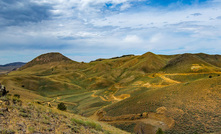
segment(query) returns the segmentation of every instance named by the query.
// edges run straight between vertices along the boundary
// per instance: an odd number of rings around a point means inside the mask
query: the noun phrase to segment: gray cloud
[[[5,21],[0,25],[7,26],[21,25],[28,22],[40,22],[40,21],[49,19],[51,14],[50,11],[52,9],[51,5],[48,4],[40,5],[39,4],[24,0],[18,0],[20,1],[14,0],[1,0],[0,3],[0,19],[3,21]]]
[[[195,13],[190,15],[197,16],[201,16],[203,14],[199,13]]]

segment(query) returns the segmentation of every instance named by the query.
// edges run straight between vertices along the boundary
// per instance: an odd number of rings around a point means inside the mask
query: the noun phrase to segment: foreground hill
[[[0,133],[4,134],[25,133],[45,133],[49,134],[60,133],[69,133],[92,134],[112,133],[121,134],[126,134],[127,132],[122,131],[104,123],[100,123],[83,117],[58,110],[50,106],[39,102],[39,101],[35,102],[32,100],[20,98],[17,93],[14,96],[8,95],[0,98]],[[31,93],[26,93],[29,94]]]
[[[207,78],[190,82],[182,83],[155,89],[153,90],[150,88],[145,89],[140,89],[136,92],[140,92],[133,96],[118,103],[114,103],[114,104],[105,108],[102,113],[105,113],[101,119],[107,119],[111,120],[112,119],[107,117],[119,117],[123,115],[135,114],[140,113],[148,112],[152,117],[148,118],[160,118],[159,121],[161,121],[168,125],[172,122],[165,117],[172,117],[175,122],[174,126],[166,132],[171,133],[191,133],[195,132],[200,133],[206,133],[217,132],[221,131],[221,121],[220,117],[221,113],[221,99],[221,77],[217,77],[213,78]],[[154,129],[154,126],[151,127]],[[142,92],[139,90],[143,90]],[[112,122],[117,123],[118,122]]]
[[[221,98],[220,86],[221,64],[221,55],[193,54],[163,55],[159,55],[149,52],[140,56],[130,55],[126,55],[109,59],[100,59],[87,63],[81,63],[73,61],[59,53],[52,53],[44,54],[34,59],[17,71],[13,71],[6,76],[1,76],[0,82],[7,86],[9,90],[16,92],[25,98],[29,97],[35,99],[41,98],[40,103],[50,102],[53,107],[62,101],[68,107],[67,111],[85,116],[98,121],[106,122],[129,132],[142,133],[147,133],[154,134],[160,127],[167,133],[215,133],[221,132],[220,127],[221,103],[219,98]],[[31,97],[22,93],[23,91],[30,92],[39,97]]]

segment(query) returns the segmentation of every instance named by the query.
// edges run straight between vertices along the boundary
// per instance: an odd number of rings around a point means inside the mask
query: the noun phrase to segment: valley
[[[4,84],[11,94],[19,94],[21,98],[28,101],[37,102],[45,106],[50,106],[55,109],[59,103],[63,102],[67,107],[67,112],[80,115],[102,123],[107,123],[129,132],[150,134],[154,134],[160,128],[166,133],[217,133],[221,132],[221,98],[221,55],[193,54],[167,55],[158,55],[148,52],[139,56],[130,55],[108,59],[101,59],[87,63],[73,61],[59,53],[54,53],[44,54],[34,59],[17,70],[1,76],[0,82]]]

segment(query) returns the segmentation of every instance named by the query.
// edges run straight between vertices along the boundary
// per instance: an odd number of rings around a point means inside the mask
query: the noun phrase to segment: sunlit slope
[[[167,132],[180,133],[189,133],[194,132],[203,133],[218,132],[220,131],[221,121],[220,115],[221,115],[221,80],[220,76],[213,78],[207,78],[190,82],[177,84],[161,88],[152,88],[142,89],[142,92],[141,92],[135,96],[129,98],[120,102],[116,103],[104,108],[104,111],[107,113],[106,116],[117,116],[130,114],[134,114],[148,112],[152,112],[157,113],[159,108],[164,109],[163,114],[168,117],[172,117],[175,121],[175,126]]]
[[[220,67],[221,67],[221,55],[210,55],[202,53],[198,53],[200,54],[196,54],[196,55],[205,61],[215,66]]]
[[[43,54],[37,57],[31,61],[27,63],[27,64],[20,68],[20,70],[27,69],[25,68],[31,67],[35,65],[47,64],[48,63],[55,62],[59,62],[63,61],[68,62],[73,62],[72,60],[59,53],[52,52],[52,53]]]
[[[56,105],[54,106],[51,102],[50,104],[51,99],[37,95],[30,91],[15,86],[9,81],[6,82],[10,94],[6,96],[0,98],[1,119],[0,124],[0,133],[49,133],[47,134],[56,133],[73,133],[86,134],[84,133],[90,134],[94,133],[101,134],[111,133],[118,134],[127,134],[127,132],[121,130],[107,124],[96,121],[77,115],[64,111],[58,110]],[[15,94],[21,97],[14,97]]]
[[[194,54],[166,55],[158,55],[148,52],[140,56],[128,55],[108,59],[99,59],[89,63],[77,62],[73,61],[58,53],[54,53],[44,54],[36,58],[17,71],[13,71],[7,75],[1,77],[1,82],[11,89],[20,93],[24,91],[30,92],[30,96],[36,99],[40,97],[42,102],[50,102],[55,108],[58,103],[62,102],[66,104],[69,112],[80,114],[94,119],[99,120],[99,111],[103,111],[107,112],[105,119],[112,119],[112,116],[123,116],[129,114],[140,114],[147,112],[151,115],[158,116],[160,110],[164,109],[163,116],[165,120],[158,119],[154,119],[151,130],[155,131],[157,128],[162,127],[163,130],[181,133],[188,133],[193,132],[193,128],[199,130],[199,125],[204,127],[208,126],[208,130],[204,129],[197,132],[218,132],[216,121],[220,121],[216,116],[220,114],[219,110],[214,108],[214,104],[219,108],[220,86],[219,88],[220,78],[220,55]],[[211,113],[211,108],[215,109],[210,117],[214,117],[214,121],[210,121],[216,125],[208,124],[209,118],[205,117],[207,113]],[[158,126],[153,124],[160,121],[168,126]],[[139,128],[140,124],[133,120],[130,122]],[[143,123],[147,122],[152,119],[144,119]],[[185,131],[181,129],[181,125],[185,126]],[[198,119],[195,119],[195,112]],[[173,120],[177,123],[173,125]],[[216,90],[211,89],[216,87]],[[23,96],[29,96],[28,94]]]
[[[169,62],[162,70],[167,73],[184,73],[201,72],[213,72],[220,71],[220,68],[212,64],[209,63],[215,63],[217,62],[218,65],[219,61],[218,61],[214,62],[211,58],[211,60],[208,59],[206,62],[203,58],[198,57],[197,55],[191,54],[183,54],[175,57],[171,60]]]
[[[20,70],[11,72],[7,77],[16,82],[19,86],[35,92],[44,96],[57,96],[72,93],[78,93],[96,90],[103,90],[110,94],[117,93],[129,93],[135,90],[136,86],[141,87],[156,87],[167,86],[175,83],[184,82],[191,77],[181,74],[179,77],[179,73],[196,73],[196,77],[189,79],[190,81],[201,77],[197,73],[209,73],[218,72],[220,71],[219,64],[219,55],[213,56],[208,54],[208,58],[205,58],[206,54],[193,54],[171,55],[158,55],[148,52],[140,56],[130,55],[108,59],[102,59],[87,63],[81,63],[73,61],[59,53],[52,53],[44,54],[34,59],[21,68]],[[176,74],[172,76],[154,75],[158,73],[165,73]],[[185,80],[182,78],[187,77]]]

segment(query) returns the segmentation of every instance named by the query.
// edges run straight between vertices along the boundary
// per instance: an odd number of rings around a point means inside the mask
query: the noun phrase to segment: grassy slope
[[[208,62],[207,62],[195,55],[191,54],[185,54],[177,56],[176,57],[169,61],[169,63],[161,70],[167,73],[190,73],[195,71],[191,70],[191,68],[194,64],[198,64],[198,65],[202,66],[202,69],[194,72],[206,72],[220,71],[220,68],[213,65]]]
[[[207,133],[220,131],[221,119],[220,117],[221,113],[221,99],[220,101],[221,95],[221,81],[220,77],[212,78],[211,79],[207,78],[188,83],[183,83],[161,88],[157,89],[149,89],[135,96],[130,98],[114,104],[104,109],[107,113],[109,115],[113,116],[117,116],[127,114],[139,113],[148,112],[156,112],[156,109],[163,106],[167,108],[167,116],[174,118],[176,122],[175,127],[169,132],[184,133],[188,133],[195,132],[203,133],[207,132]]]
[[[197,56],[209,63],[215,66],[220,67],[221,67],[221,56],[219,55],[210,55],[202,53],[198,53],[200,54],[196,54]]]
[[[21,69],[20,71],[11,72],[8,76],[2,77],[1,80],[8,88],[20,93],[23,91],[33,92],[36,99],[40,98],[44,101],[53,101],[52,105],[56,106],[60,101],[65,102],[68,107],[68,111],[88,116],[92,115],[97,110],[104,106],[111,105],[105,109],[109,115],[115,115],[131,113],[141,113],[145,111],[150,111],[155,112],[157,108],[165,105],[172,114],[168,114],[168,115],[180,121],[182,114],[175,114],[181,110],[186,113],[190,111],[196,112],[191,109],[186,111],[177,105],[182,103],[185,108],[194,101],[199,103],[208,103],[199,101],[201,97],[195,98],[193,92],[205,91],[198,89],[204,88],[204,82],[206,82],[208,87],[214,84],[213,83],[212,79],[207,79],[211,72],[219,71],[220,70],[217,56],[212,56],[205,60],[205,57],[190,54],[166,56],[167,55],[156,55],[150,52],[140,56],[129,56],[111,59],[106,59],[89,63],[78,63],[67,60],[61,61],[52,60],[52,62],[42,62],[39,64],[31,63],[30,67]],[[208,74],[172,75],[164,75],[167,77],[180,82],[189,82],[187,83],[175,84],[165,80],[156,73],[161,72],[178,73],[182,72],[187,73],[196,73],[191,70],[192,64],[204,65],[205,69],[198,72],[208,72]],[[92,97],[93,90],[98,90],[97,95],[104,97],[113,94],[117,96],[123,94],[130,94],[131,97],[120,102],[110,105],[112,102],[104,101],[99,97]],[[176,125],[177,131],[181,132],[181,127],[177,126]],[[214,111],[213,115],[217,115],[221,111]],[[188,129],[184,132],[192,131],[194,129]],[[206,96],[206,92],[202,92],[201,94]],[[208,130],[214,130],[210,126]],[[193,103],[193,107],[198,105]],[[183,124],[188,126],[188,122]],[[216,98],[211,98],[215,101],[216,101]],[[213,76],[217,76],[215,72]],[[208,120],[204,119],[200,122]],[[194,128],[199,129],[195,125]],[[28,94],[23,96],[30,96]],[[202,79],[199,82],[198,79]],[[61,99],[57,99],[58,96]],[[190,102],[187,102],[188,98]],[[132,104],[135,107],[131,107]],[[182,97],[183,95],[187,97]]]
[[[83,117],[58,110],[55,108],[51,108],[46,105],[42,104],[37,104],[31,100],[25,98],[23,99],[24,95],[19,99],[15,97],[11,96],[5,97],[0,97],[0,133],[79,133],[83,134],[87,133],[90,134],[97,133],[95,134],[107,133],[111,133],[122,134],[127,132],[122,131],[104,123],[97,122]],[[1,109],[8,109],[5,111]]]

